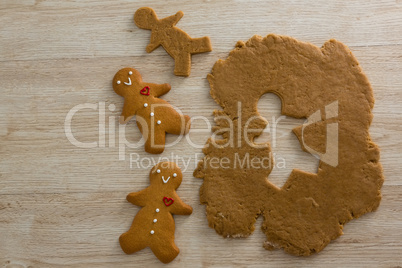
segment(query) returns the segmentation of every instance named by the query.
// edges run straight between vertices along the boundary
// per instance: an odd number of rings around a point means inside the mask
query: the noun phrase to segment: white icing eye
[[[117,81],[117,84],[121,84],[121,81]]]
[[[160,125],[161,123],[160,119],[159,121],[158,119],[157,124]]]
[[[149,105],[146,103],[144,103],[144,107],[147,107]]]
[[[158,207],[156,210],[157,213],[160,211]]]
[[[129,71],[129,75],[132,75],[132,71]]]
[[[161,172],[160,169],[157,169],[157,173],[160,173]]]
[[[175,173],[173,173],[173,177],[177,177],[177,174]]]
[[[150,230],[152,231],[149,233],[154,234],[155,233],[154,230]]]

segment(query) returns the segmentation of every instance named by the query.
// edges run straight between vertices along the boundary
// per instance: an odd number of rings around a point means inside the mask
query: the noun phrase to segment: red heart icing
[[[163,200],[164,204],[167,206],[169,206],[173,204],[174,200],[171,198],[164,197]]]
[[[150,88],[147,86],[145,87],[142,89],[141,88],[140,94],[145,95],[149,95],[150,94],[149,92]]]

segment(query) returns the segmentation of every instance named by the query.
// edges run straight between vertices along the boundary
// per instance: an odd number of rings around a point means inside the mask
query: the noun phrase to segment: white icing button
[[[157,219],[154,219],[153,222],[156,223],[157,221]]]
[[[157,169],[157,173],[160,173],[161,172],[160,169]]]
[[[144,107],[147,107],[149,105],[146,103],[144,103]]]
[[[177,177],[177,174],[175,173],[173,173],[173,177]]]
[[[151,117],[155,115],[154,114],[152,111],[150,114]]]
[[[159,120],[158,119],[157,124],[161,124],[161,121]]]
[[[121,82],[122,81],[117,81],[117,84],[120,84]]]
[[[132,75],[132,71],[129,71],[129,75]]]
[[[158,207],[156,210],[157,213],[160,211]]]
[[[155,233],[154,230],[150,230],[152,231],[149,233],[154,234]]]

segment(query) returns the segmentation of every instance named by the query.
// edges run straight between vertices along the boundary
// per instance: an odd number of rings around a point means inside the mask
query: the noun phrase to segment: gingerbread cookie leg
[[[145,141],[145,151],[149,153],[156,154],[162,153],[164,151],[165,145],[165,140],[166,132],[164,128],[160,127],[160,125],[155,120],[151,120],[149,123],[143,117],[137,116],[136,118],[136,122],[139,129]]]
[[[160,243],[161,244],[156,244],[150,248],[152,251],[158,259],[164,263],[168,263],[172,261],[172,260],[176,258],[180,251],[175,244],[171,242],[173,240],[169,239],[162,239]]]
[[[188,133],[190,128],[190,117],[186,115],[181,115],[176,112],[176,113],[172,115],[169,122],[166,127],[166,132],[172,134],[178,135],[182,134],[184,135]]]
[[[148,131],[148,135],[143,137],[146,138],[145,145],[145,151],[149,153],[158,154],[163,152],[165,147],[165,143],[166,133],[164,129],[160,129],[156,126],[153,126],[156,129],[152,130],[152,127],[151,125],[149,130]]]
[[[201,38],[193,38],[191,41],[191,45],[192,53],[194,54],[199,53],[208,52],[212,51],[212,48],[209,37],[203,37]]]
[[[180,52],[175,58],[175,65],[174,74],[178,76],[189,76],[191,71],[191,54],[187,52]]]
[[[119,238],[120,245],[123,251],[127,254],[131,254],[135,252],[139,251],[145,248],[146,246],[145,242],[140,240],[140,236],[139,236],[130,230],[130,231],[127,232],[121,235]]]

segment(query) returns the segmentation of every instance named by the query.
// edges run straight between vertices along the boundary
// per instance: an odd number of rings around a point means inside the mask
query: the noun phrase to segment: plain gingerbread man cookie
[[[152,31],[150,43],[146,48],[147,53],[151,52],[161,45],[175,61],[175,65],[174,74],[178,76],[189,76],[191,69],[191,54],[207,52],[213,51],[212,50],[209,37],[196,38],[192,38],[185,32],[175,26],[183,16],[183,12],[179,11],[174,15],[159,20],[154,10],[148,7],[144,7],[137,10],[134,16],[134,21],[139,28],[151,30]]]
[[[137,124],[145,140],[145,151],[151,153],[156,154],[163,153],[165,146],[165,139],[166,133],[178,135],[183,135],[188,133],[191,124],[189,116],[180,114],[166,101],[158,98],[160,96],[165,94],[170,91],[171,87],[169,84],[156,84],[143,82],[140,73],[133,68],[124,68],[117,72],[113,80],[113,87],[115,92],[119,95],[124,97],[124,107],[120,119],[120,123],[125,124],[135,115]]]
[[[192,212],[192,207],[184,203],[179,197],[176,192],[182,181],[182,172],[174,162],[161,162],[153,167],[150,173],[150,186],[143,190],[138,192],[131,193],[127,196],[127,200],[133,204],[142,207],[135,217],[129,231],[121,235],[119,239],[121,247],[126,254],[132,254],[149,246],[157,258],[164,263],[169,263],[179,254],[179,250],[174,242],[175,224],[172,214],[185,215],[190,215]]]

